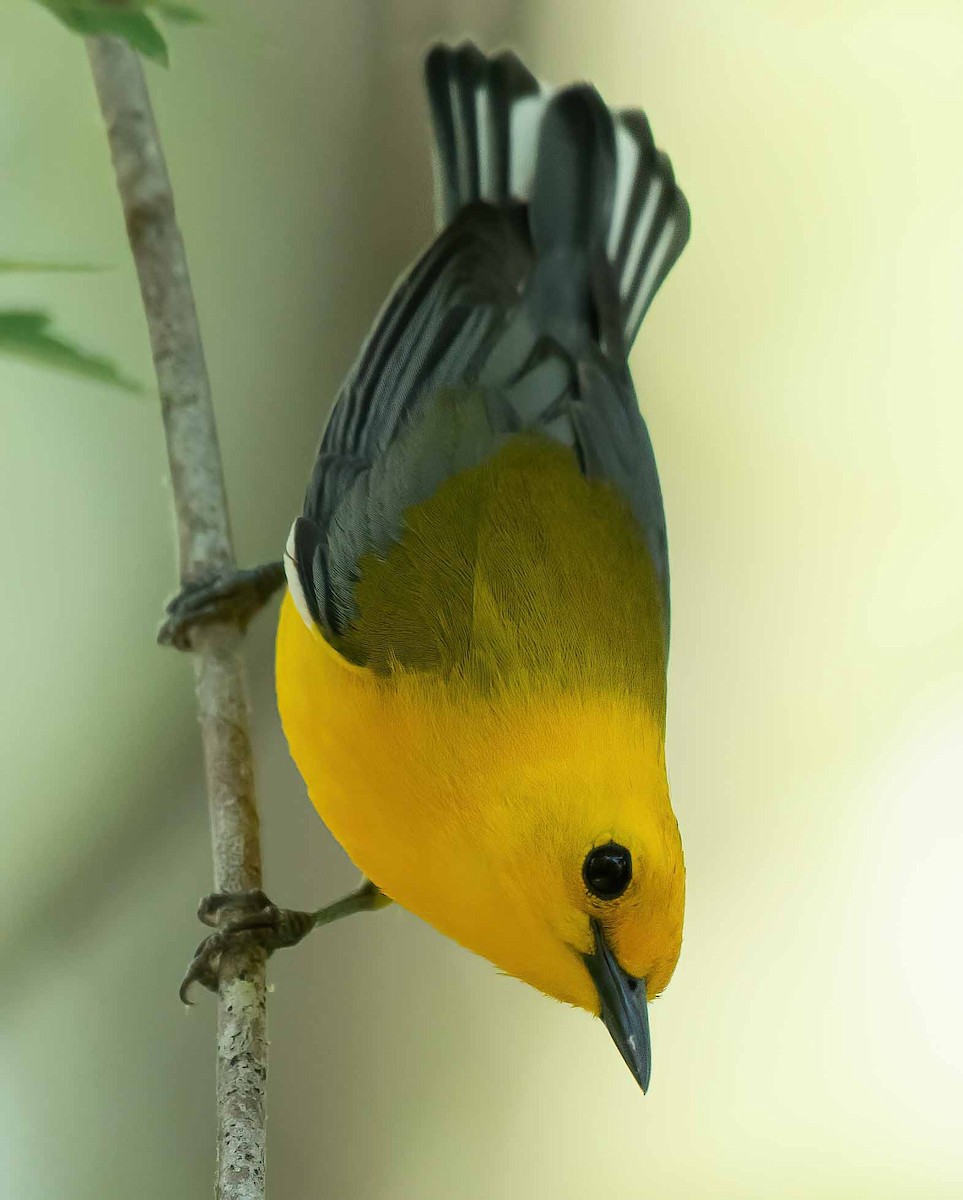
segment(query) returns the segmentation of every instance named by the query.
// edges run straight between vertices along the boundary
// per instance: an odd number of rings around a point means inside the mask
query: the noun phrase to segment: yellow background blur
[[[963,165],[963,8],[957,0],[677,0],[244,3],[220,4],[208,29],[170,30],[173,70],[149,69],[205,329],[239,556],[245,564],[279,556],[331,398],[388,286],[429,235],[431,190],[419,54],[429,40],[471,33],[489,49],[509,42],[549,81],[591,78],[613,104],[644,104],[693,207],[693,240],[646,321],[633,366],[661,466],[672,548],[674,616],[670,693],[670,775],[687,849],[690,895],[684,953],[674,984],[653,1009],[654,1086],[643,1099],[601,1026],[512,982],[397,909],[335,926],[272,964],[269,1178],[274,1197],[414,1200],[888,1197],[947,1198],[963,1195],[963,980],[960,929],[963,912]],[[209,885],[209,850],[188,662],[152,644],[161,604],[173,587],[171,519],[157,403],[0,360],[0,663],[2,770],[0,1190],[13,1198],[205,1196],[212,1171],[213,1005],[206,995],[185,1019],[175,987],[197,937],[193,905]],[[95,277],[0,278],[0,303],[50,306],[62,330],[151,381],[145,330],[83,48],[36,6],[5,0],[0,18],[0,256],[103,262],[117,269]],[[312,907],[351,886],[355,873],[311,810],[277,727],[270,672],[273,612],[258,623],[249,650],[269,889],[281,903]]]

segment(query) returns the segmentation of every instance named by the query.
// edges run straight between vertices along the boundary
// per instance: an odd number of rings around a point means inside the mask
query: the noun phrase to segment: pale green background
[[[217,6],[211,28],[171,31],[172,71],[148,70],[178,196],[209,354],[239,555],[248,564],[279,555],[329,402],[389,284],[430,233],[430,186],[419,55],[430,39],[471,32],[487,47],[513,43],[545,79],[592,78],[613,103],[643,103],[692,203],[694,239],[646,321],[633,364],[661,466],[670,527],[675,605],[670,690],[670,773],[687,849],[690,894],[684,954],[675,982],[652,1011],[655,1063],[651,1095],[641,1097],[601,1026],[504,977],[396,909],[329,929],[271,966],[270,1180],[274,1197],[347,1200],[925,1198],[963,1195],[961,884],[963,779],[963,304],[963,9],[957,0],[698,0],[496,3],[246,2]],[[211,870],[188,663],[151,642],[173,576],[170,508],[157,404],[6,361],[0,362],[0,739],[2,746],[0,1193],[21,1199],[206,1196],[212,1170],[212,1003],[183,1016],[175,986],[199,931],[191,916]],[[5,0],[0,18],[0,254],[95,261],[117,268],[96,277],[0,278],[0,303],[49,303],[63,330],[151,380],[145,332],[83,48],[36,6]],[[312,906],[350,886],[355,873],[310,809],[276,724],[270,672],[273,612],[258,623],[249,651],[269,890],[285,904]]]

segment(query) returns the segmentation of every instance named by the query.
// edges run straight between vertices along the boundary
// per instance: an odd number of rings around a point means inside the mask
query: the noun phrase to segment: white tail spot
[[[607,254],[610,261],[614,262],[619,243],[623,234],[627,208],[635,182],[641,156],[638,142],[620,121],[615,127],[616,151],[616,182],[612,213],[607,246]]]
[[[632,310],[631,317],[627,327],[630,338],[634,336],[651,295],[655,281],[664,264],[667,253],[675,232],[676,224],[675,219],[670,219],[662,230],[658,242],[647,263]]]
[[[479,197],[484,200],[496,201],[494,181],[492,174],[492,160],[490,100],[489,93],[486,87],[480,87],[475,93],[475,117],[476,121],[479,183]]]
[[[538,94],[525,96],[513,104],[510,115],[510,133],[509,194],[516,199],[529,200],[534,175],[539,131],[543,114],[551,92],[543,91]]]
[[[620,283],[620,293],[624,298],[639,265],[645,243],[648,238],[654,220],[656,208],[664,186],[663,178],[655,176],[650,184],[633,236]]]

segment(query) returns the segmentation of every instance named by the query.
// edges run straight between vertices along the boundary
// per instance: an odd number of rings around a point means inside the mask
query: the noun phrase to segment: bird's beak
[[[651,1070],[651,1049],[645,981],[629,975],[619,964],[607,943],[600,923],[593,919],[591,923],[595,940],[595,951],[582,956],[598,991],[601,1017],[634,1077],[645,1093],[649,1085]]]

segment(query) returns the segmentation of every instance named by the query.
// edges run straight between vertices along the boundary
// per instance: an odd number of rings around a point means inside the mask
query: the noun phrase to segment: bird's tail
[[[464,206],[480,199],[499,206],[527,199],[533,172],[538,127],[545,97],[538,82],[511,51],[487,58],[476,46],[467,42],[457,48],[437,44],[428,54],[425,64],[425,77],[435,134],[435,167],[438,225],[444,228]]]
[[[687,201],[676,185],[668,156],[656,149],[645,114],[636,110],[611,112],[591,86],[578,85],[555,92],[542,86],[511,51],[488,58],[469,42],[455,48],[436,46],[427,56],[425,72],[435,134],[435,158],[439,225],[447,226],[464,206],[480,200],[499,206],[522,202],[530,206],[529,223],[537,256],[565,246],[582,253],[592,274],[599,260],[607,264],[608,286],[617,294],[617,321],[625,351],[631,347],[647,308],[689,238],[690,222]]]

